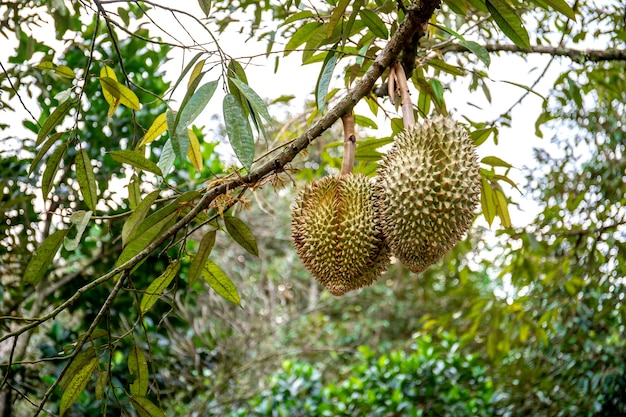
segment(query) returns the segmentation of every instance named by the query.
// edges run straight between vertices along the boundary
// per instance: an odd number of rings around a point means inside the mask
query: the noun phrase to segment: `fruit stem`
[[[415,121],[412,102],[405,72],[399,61],[394,62],[394,70],[398,90],[399,88],[402,105],[403,120],[405,129],[415,126]]]
[[[352,110],[341,117],[344,131],[344,150],[342,164],[341,175],[351,174],[353,170],[356,150],[356,145],[355,124]]]

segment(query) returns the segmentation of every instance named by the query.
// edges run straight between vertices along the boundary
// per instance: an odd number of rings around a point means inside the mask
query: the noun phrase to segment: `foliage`
[[[268,389],[248,401],[247,405],[228,413],[229,416],[370,416],[391,415],[424,416],[450,414],[461,416],[492,415],[491,400],[493,393],[493,382],[484,374],[485,370],[473,355],[460,355],[451,339],[436,347],[427,337],[417,339],[412,349],[407,352],[400,350],[393,350],[387,353],[378,354],[368,346],[360,346],[351,365],[340,371],[341,376],[338,380],[325,378],[311,363],[286,360],[281,363],[282,369],[271,376]]]
[[[432,404],[433,413],[608,415],[624,412],[624,285],[626,250],[624,202],[625,70],[623,7],[618,1],[599,2],[476,0],[266,2],[201,0],[183,11],[155,2],[71,2],[37,0],[0,3],[0,31],[8,41],[0,78],[3,138],[1,159],[0,286],[0,415],[76,414],[201,414],[253,395],[252,408],[280,398],[297,407],[351,406],[398,414],[409,403]],[[354,110],[360,137],[355,170],[373,176],[383,149],[403,127],[394,101],[388,103],[389,67],[399,60],[409,75],[418,119],[444,113],[463,121],[476,145],[501,141],[501,129],[511,126],[515,110],[529,94],[542,97],[542,111],[536,123],[537,135],[554,134],[554,150],[537,152],[538,169],[528,172],[527,192],[540,204],[541,214],[530,225],[517,228],[508,208],[517,205],[511,162],[489,154],[482,159],[482,216],[468,236],[436,266],[415,277],[396,264],[375,287],[335,300],[319,290],[297,261],[289,242],[289,205],[293,192],[283,186],[335,172],[340,165],[332,125],[344,114]],[[316,80],[306,80],[314,100],[301,116],[277,117],[289,97],[261,98],[248,78],[259,60],[274,59],[275,68],[294,56],[320,69]],[[548,54],[549,61],[535,80],[492,80],[488,71],[500,54]],[[516,86],[521,95],[494,119],[456,109],[455,93],[466,87],[477,107],[488,106],[501,86]],[[266,45],[266,52],[256,57],[229,55],[224,40],[235,31]],[[547,98],[535,89],[554,61],[565,62]],[[286,369],[275,375],[267,396],[253,397],[268,371],[282,361]],[[393,393],[401,379],[424,384],[426,392]],[[218,102],[219,121],[198,125],[202,113]],[[162,11],[193,39],[179,37],[161,22]],[[292,385],[309,377],[309,396],[302,399]],[[498,228],[496,238],[480,226],[482,220]],[[163,71],[169,60],[176,61],[176,74]],[[411,348],[414,334],[432,334]],[[391,133],[380,138],[379,119]],[[353,356],[356,345],[372,346]],[[314,372],[318,366],[327,370],[323,379]],[[348,368],[360,377],[346,378]]]

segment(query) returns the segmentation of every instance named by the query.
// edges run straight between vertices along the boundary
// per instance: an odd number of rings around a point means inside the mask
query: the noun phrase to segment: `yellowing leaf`
[[[132,396],[144,397],[147,393],[149,384],[149,372],[146,357],[142,350],[135,343],[130,351],[128,359],[128,367],[131,377],[134,377],[134,381],[130,385],[129,390]]]
[[[240,299],[236,287],[228,277],[214,262],[209,259],[206,262],[201,272],[204,279],[210,287],[214,289],[217,293],[225,299],[234,303],[235,304],[240,305]]]
[[[154,404],[146,397],[131,397],[131,402],[137,413],[141,417],[165,417],[163,411]]]
[[[160,297],[163,292],[177,275],[180,265],[180,260],[176,260],[169,265],[164,272],[149,285],[142,296],[140,306],[141,311],[145,313],[147,311],[153,306]],[[132,393],[136,396],[141,394]]]
[[[230,216],[225,216],[224,221],[227,231],[232,238],[243,248],[250,253],[258,257],[258,249],[255,237],[254,236],[246,224],[240,219]]]
[[[87,363],[96,358],[96,351],[90,347],[79,352],[72,360],[68,368],[63,377],[59,383],[59,386],[64,389],[67,387],[76,374],[80,369],[84,368]]]
[[[139,100],[133,91],[128,88],[114,79],[109,77],[101,77],[100,81],[103,91],[107,91],[115,100],[114,105],[121,104],[129,108],[136,110],[141,110],[141,105]],[[109,102],[112,107],[113,105]]]
[[[62,77],[72,79],[76,77],[76,75],[72,69],[67,66],[63,65],[58,65],[54,70],[55,73]]]
[[[118,98],[114,97],[108,90],[103,87],[103,95],[105,99],[111,108],[116,108],[119,104]],[[100,78],[106,77],[117,81],[116,75],[112,68],[108,67],[109,66],[104,66],[100,72]]]
[[[201,73],[206,59],[205,59],[196,63],[190,75],[190,77],[188,83],[188,89],[190,89],[195,80]]]
[[[76,175],[77,179],[83,199],[87,206],[93,211],[95,211],[98,199],[97,192],[97,187],[94,173],[90,158],[85,149],[80,149],[76,156]]]
[[[501,189],[495,189],[494,194],[497,212],[503,227],[511,227],[511,222],[510,215],[508,209],[508,203],[504,194]]]
[[[140,142],[137,148],[141,147],[156,140],[160,136],[167,130],[166,116],[166,112],[164,112],[155,119],[150,127]]]
[[[192,164],[199,174],[202,170],[202,163],[203,161],[199,141],[196,135],[192,129],[188,129],[188,133],[190,146],[188,152],[188,156]]]
[[[82,368],[78,369],[73,378],[69,382],[61,398],[60,405],[60,415],[64,416],[67,411],[76,400],[80,394],[85,388],[97,366],[98,360],[97,358],[93,358],[86,363]]]

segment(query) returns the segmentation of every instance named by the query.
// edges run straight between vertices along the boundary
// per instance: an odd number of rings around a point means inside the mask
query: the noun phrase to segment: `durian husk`
[[[292,233],[295,249],[302,262],[320,284],[335,296],[370,285],[385,271],[389,263],[389,251],[384,241],[378,214],[378,202],[373,181],[362,174],[345,174],[325,177],[306,186],[298,193],[292,211]]]
[[[475,146],[464,128],[451,119],[440,116],[409,128],[398,134],[391,149],[381,160],[378,171],[377,182],[384,236],[392,254],[412,271],[418,273],[435,263],[451,249],[464,235],[471,225],[480,197],[481,181]]]

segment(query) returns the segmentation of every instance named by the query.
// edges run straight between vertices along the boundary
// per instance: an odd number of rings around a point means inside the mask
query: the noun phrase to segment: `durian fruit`
[[[381,159],[377,178],[384,235],[392,254],[412,271],[418,273],[435,263],[461,239],[471,225],[480,196],[480,177],[475,146],[465,130],[453,120],[441,116],[406,129],[397,135],[393,148]]]
[[[304,265],[318,281],[332,294],[338,296],[353,290],[370,285],[385,271],[389,261],[388,249],[384,243],[378,215],[378,207],[373,180],[361,174],[344,174],[325,177],[306,186],[299,192],[292,209],[292,232],[295,249]]]

